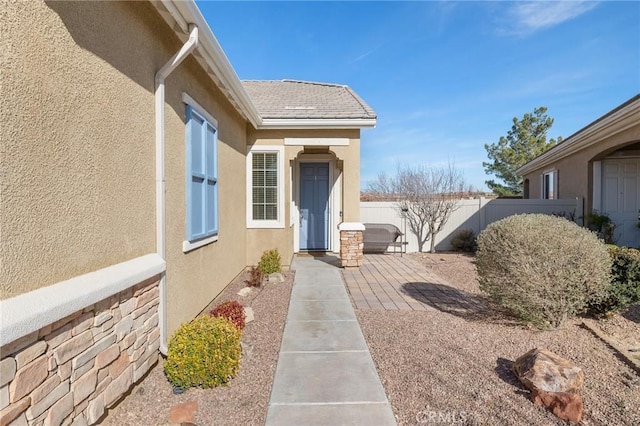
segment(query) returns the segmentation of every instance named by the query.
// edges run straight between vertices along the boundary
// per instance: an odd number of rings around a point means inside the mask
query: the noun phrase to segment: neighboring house
[[[580,197],[585,200],[584,212],[595,212],[608,215],[616,226],[615,239],[617,244],[636,247],[640,245],[640,230],[637,226],[640,218],[640,95],[637,95],[564,140],[559,144],[517,170],[518,175],[523,176],[525,198],[558,198],[563,199]]]
[[[247,265],[255,264],[264,250],[277,247],[287,265],[295,252],[307,250],[345,252],[338,225],[357,236],[359,230],[359,165],[360,129],[375,126],[376,114],[347,86],[291,81],[241,82],[193,1],[133,2],[35,2],[7,3],[0,25],[3,40],[0,121],[0,424],[93,424],[157,362],[158,351],[165,353],[168,337],[182,324],[197,316]]]

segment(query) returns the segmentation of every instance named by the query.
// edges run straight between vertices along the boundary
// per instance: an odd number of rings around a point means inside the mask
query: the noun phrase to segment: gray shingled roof
[[[266,119],[376,119],[376,114],[349,86],[341,85],[291,80],[271,81],[262,81],[246,80],[241,82],[261,116]]]

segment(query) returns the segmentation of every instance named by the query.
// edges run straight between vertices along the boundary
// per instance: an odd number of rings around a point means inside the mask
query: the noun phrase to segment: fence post
[[[581,226],[584,226],[584,199],[581,197],[576,197],[575,219],[576,223]]]

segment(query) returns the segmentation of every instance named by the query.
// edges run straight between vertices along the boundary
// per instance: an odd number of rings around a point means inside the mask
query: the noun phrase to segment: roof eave
[[[535,158],[515,171],[517,175],[522,176],[549,165],[554,162],[573,154],[598,142],[604,138],[612,136],[640,123],[640,96],[636,96],[627,103],[598,119],[572,135],[548,151]]]
[[[266,119],[266,117],[256,129],[276,129],[280,130],[289,129],[352,129],[375,128],[378,119],[291,119]]]
[[[159,1],[152,1],[152,3],[171,27],[178,37],[183,41],[188,37],[188,30],[186,25],[193,24],[199,28],[199,42],[194,55],[206,72],[243,117],[248,120],[256,129],[260,126],[262,119],[221,47],[203,16],[193,0],[180,1],[168,0]]]

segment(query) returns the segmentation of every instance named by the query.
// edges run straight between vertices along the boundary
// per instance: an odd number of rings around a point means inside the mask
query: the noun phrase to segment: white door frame
[[[299,207],[300,199],[300,167],[301,163],[327,163],[329,166],[329,214],[328,251],[335,252],[339,252],[339,232],[336,227],[340,223],[341,201],[341,194],[340,185],[342,177],[341,173],[336,167],[335,157],[330,154],[301,154],[289,164],[293,169],[291,175],[293,178],[291,196],[292,194],[291,207],[291,223],[293,226],[293,243],[294,253],[300,252],[300,211]]]

